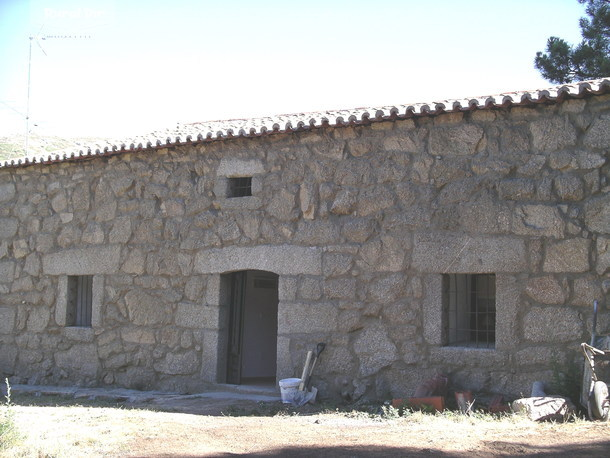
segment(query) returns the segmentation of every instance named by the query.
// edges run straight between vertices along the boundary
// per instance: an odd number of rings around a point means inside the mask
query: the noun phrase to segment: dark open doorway
[[[277,363],[278,275],[269,272],[252,270],[230,273],[231,296],[228,317],[228,335],[227,370],[226,377],[227,383],[236,384],[242,384],[275,383]]]

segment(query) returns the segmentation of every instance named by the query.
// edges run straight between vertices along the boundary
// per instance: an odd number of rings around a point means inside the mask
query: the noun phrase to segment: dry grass
[[[30,398],[16,400],[20,405],[14,407],[16,425],[23,435],[22,440],[2,455],[9,457],[136,456],[197,456],[253,453],[268,456],[351,456],[355,455],[374,456],[422,456],[431,454],[449,456],[471,456],[540,454],[544,456],[605,456],[610,445],[610,423],[595,423],[579,420],[568,424],[533,423],[521,417],[509,416],[498,418],[485,415],[464,416],[454,413],[435,415],[418,412],[402,417],[361,412],[341,412],[333,411],[301,413],[274,408],[255,416],[212,416],[133,409],[103,403],[54,397]],[[53,400],[62,405],[54,406]]]

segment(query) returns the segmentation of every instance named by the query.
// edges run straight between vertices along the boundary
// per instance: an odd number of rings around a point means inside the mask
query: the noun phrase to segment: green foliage
[[[5,403],[0,406],[0,451],[8,449],[15,444],[19,436],[14,420],[14,415],[13,406],[11,402],[11,389],[7,378],[5,380],[7,390],[7,394],[5,397]]]
[[[579,45],[572,46],[562,39],[557,37],[550,37],[547,42],[546,52],[537,52],[534,63],[544,78],[554,83],[570,83],[576,81],[605,77],[610,75],[610,0],[577,0],[582,4],[587,4],[586,13],[589,17],[580,18],[580,26],[583,39]]]

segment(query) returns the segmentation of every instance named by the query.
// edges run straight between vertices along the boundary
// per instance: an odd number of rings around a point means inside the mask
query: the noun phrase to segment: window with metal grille
[[[443,281],[444,341],[445,345],[484,348],[495,348],[496,304],[495,274],[443,274]]]
[[[236,178],[229,178],[228,195],[229,198],[240,197],[252,196],[252,177],[238,177]]]
[[[66,326],[91,327],[92,311],[92,290],[93,276],[68,276],[68,283],[67,305]]]

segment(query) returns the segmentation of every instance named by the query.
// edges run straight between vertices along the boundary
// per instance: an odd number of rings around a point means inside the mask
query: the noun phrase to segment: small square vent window
[[[237,177],[235,178],[229,178],[228,195],[229,198],[241,197],[252,196],[252,177]]]

